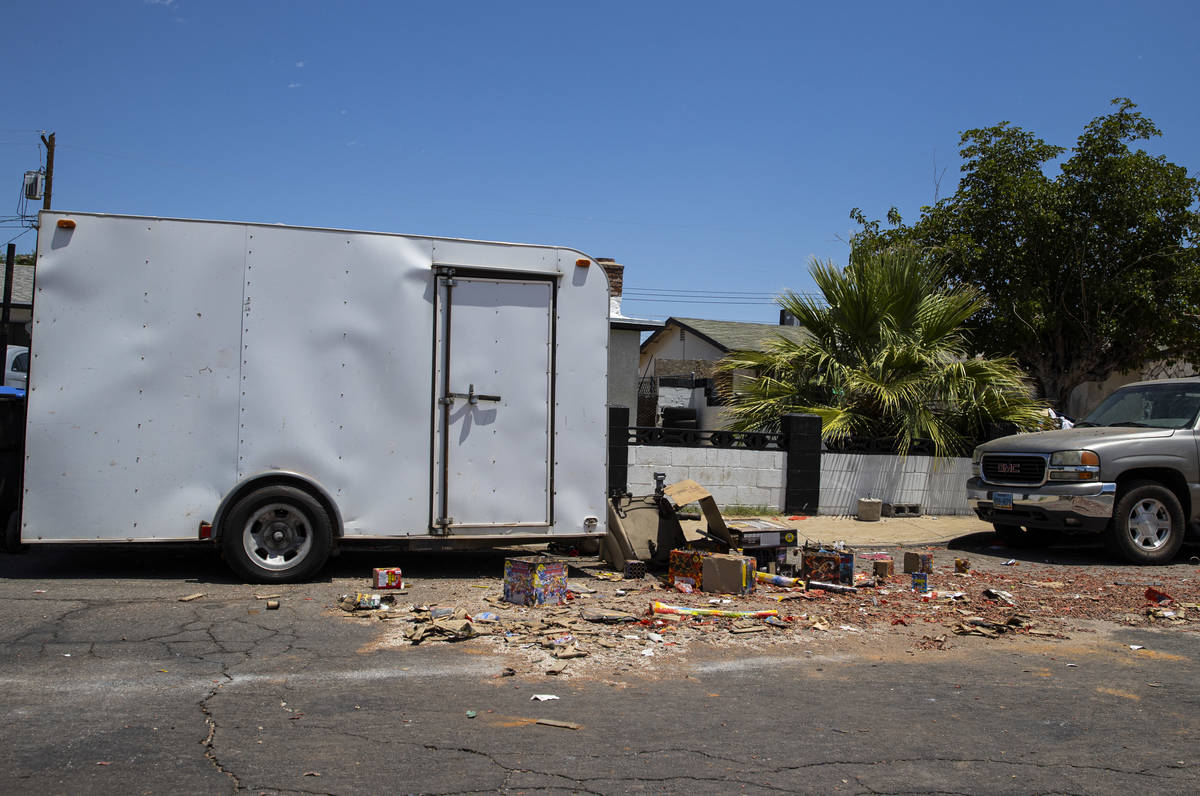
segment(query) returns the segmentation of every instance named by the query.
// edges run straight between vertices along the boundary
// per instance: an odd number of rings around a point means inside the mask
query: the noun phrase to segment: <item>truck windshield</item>
[[[1174,383],[1157,385],[1142,385],[1118,390],[1108,397],[1077,426],[1113,426],[1146,427],[1180,429],[1192,426],[1200,409],[1200,382],[1193,384]]]

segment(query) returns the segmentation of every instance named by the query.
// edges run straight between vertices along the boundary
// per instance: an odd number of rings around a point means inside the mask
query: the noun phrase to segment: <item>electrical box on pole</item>
[[[27,171],[24,175],[24,196],[26,200],[42,200],[45,189],[45,175],[41,170],[35,171]]]

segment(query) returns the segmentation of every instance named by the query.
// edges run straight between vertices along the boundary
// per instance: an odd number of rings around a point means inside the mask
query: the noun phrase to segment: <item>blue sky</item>
[[[626,290],[675,301],[625,301],[626,315],[774,321],[778,313],[768,299],[782,289],[811,290],[810,257],[845,262],[853,206],[879,218],[894,204],[909,221],[934,198],[935,175],[944,169],[941,196],[955,190],[959,132],[1008,120],[1067,147],[1091,118],[1109,111],[1109,99],[1128,95],[1165,133],[1146,148],[1200,172],[1200,50],[1195,41],[1200,5],[1193,2],[866,2],[837,4],[790,2],[303,2],[188,0],[60,2],[6,3],[6,120],[0,124],[0,179],[9,180],[12,198],[0,216],[14,215],[22,173],[40,165],[37,130],[57,133],[54,204],[57,209],[269,222],[566,245],[626,264]],[[18,239],[18,252],[33,250],[31,232]],[[692,300],[662,291],[697,291]]]

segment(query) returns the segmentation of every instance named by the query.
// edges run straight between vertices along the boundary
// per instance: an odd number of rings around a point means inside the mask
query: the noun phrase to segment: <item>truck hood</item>
[[[1181,431],[1173,429],[1129,427],[1087,427],[1018,434],[992,440],[980,446],[979,451],[986,453],[1005,451],[1040,453],[1051,453],[1062,450],[1101,449],[1115,443],[1127,444],[1132,441],[1168,438]]]

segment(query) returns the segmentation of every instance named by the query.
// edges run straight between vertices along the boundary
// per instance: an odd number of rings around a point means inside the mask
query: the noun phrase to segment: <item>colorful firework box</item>
[[[567,588],[566,566],[563,562],[534,557],[510,558],[505,560],[503,584],[503,599],[508,602],[526,606],[536,606],[552,604],[560,604],[565,601]]]
[[[904,557],[904,569],[905,573],[931,573],[933,570],[933,553],[927,553],[905,552]]]
[[[401,568],[395,567],[389,567],[385,568],[373,568],[373,587],[377,589],[399,589],[403,587],[402,573]]]
[[[801,576],[804,580],[847,585],[854,585],[854,554],[846,551],[815,549],[805,549],[802,554]]]
[[[668,580],[671,585],[675,584],[677,578],[690,579],[691,584],[698,590],[702,590],[703,559],[712,554],[705,551],[676,549],[669,552]]]

